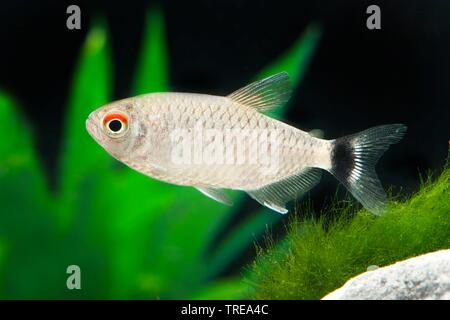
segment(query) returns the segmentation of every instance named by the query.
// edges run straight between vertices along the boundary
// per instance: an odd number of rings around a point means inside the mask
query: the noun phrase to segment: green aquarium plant
[[[307,203],[296,210],[298,215],[293,217],[287,225],[288,233],[282,241],[276,242],[268,236],[269,249],[258,251],[257,259],[249,268],[247,282],[253,288],[252,297],[258,299],[319,299],[341,286],[352,277],[366,271],[369,266],[385,266],[412,257],[437,250],[450,248],[450,169],[449,164],[435,182],[430,178],[424,182],[418,192],[405,201],[390,200],[386,210],[381,216],[374,216],[365,210],[357,211],[353,201],[337,203],[325,210],[319,219],[313,213],[311,207]],[[337,217],[330,220],[325,217]]]
[[[0,214],[0,297],[13,299],[20,298],[125,298],[221,298],[228,299],[245,297],[249,288],[240,275],[224,278],[220,276],[240,254],[250,247],[255,239],[262,234],[267,224],[276,222],[280,217],[263,209],[252,213],[238,223],[223,237],[219,237],[236,213],[242,198],[234,194],[235,207],[224,206],[205,197],[192,188],[173,186],[147,177],[121,165],[96,144],[85,130],[85,120],[90,112],[112,100],[113,71],[111,57],[110,41],[105,23],[97,23],[88,34],[76,67],[65,115],[56,191],[51,192],[34,147],[33,130],[20,113],[18,104],[4,92],[0,93],[0,124],[8,131],[8,139],[0,139],[0,200],[2,204]],[[160,91],[170,91],[168,72],[169,65],[162,12],[153,9],[148,16],[139,60],[131,95]],[[312,24],[280,59],[262,70],[255,79],[284,70],[290,73],[295,87],[299,84],[320,36],[320,29]],[[81,290],[67,290],[67,267],[75,264],[81,269]]]

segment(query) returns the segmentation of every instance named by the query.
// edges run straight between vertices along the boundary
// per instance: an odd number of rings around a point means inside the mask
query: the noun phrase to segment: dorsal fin
[[[226,96],[234,101],[246,106],[254,108],[260,111],[267,111],[276,107],[284,105],[290,98],[292,91],[288,73],[286,72],[282,72],[252,83]]]
[[[271,209],[283,214],[287,213],[288,211],[285,207],[286,203],[301,196],[316,185],[320,181],[321,175],[321,169],[310,167],[312,168],[307,168],[295,174],[284,179],[255,190],[245,190],[249,195],[263,205]]]

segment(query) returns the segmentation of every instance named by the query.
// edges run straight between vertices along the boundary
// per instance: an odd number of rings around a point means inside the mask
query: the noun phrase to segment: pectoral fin
[[[197,189],[205,195],[221,203],[231,206],[233,203],[223,189],[217,189],[205,187],[196,187],[196,189]]]

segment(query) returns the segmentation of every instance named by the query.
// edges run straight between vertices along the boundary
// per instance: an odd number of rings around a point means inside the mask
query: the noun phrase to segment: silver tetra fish
[[[387,198],[375,171],[375,163],[390,145],[398,142],[406,132],[406,127],[400,123],[374,127],[359,133],[332,140],[321,139],[261,113],[286,103],[292,94],[288,74],[283,72],[250,84],[226,96],[188,93],[153,93],[125,99],[108,104],[91,113],[86,122],[87,131],[111,155],[135,170],[154,178],[178,185],[193,186],[206,195],[222,203],[232,204],[223,189],[243,190],[263,205],[280,213],[287,213],[286,203],[302,195],[319,182],[322,169],[332,173],[366,209],[378,215],[382,211]]]

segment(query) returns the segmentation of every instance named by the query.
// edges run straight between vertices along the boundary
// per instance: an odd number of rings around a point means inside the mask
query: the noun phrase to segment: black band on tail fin
[[[407,128],[401,124],[390,124],[371,128],[359,133],[337,139],[333,143],[333,148],[331,153],[332,167],[331,172],[351,193],[364,207],[373,213],[380,214],[385,206],[386,200],[386,195],[375,171],[375,166],[378,160],[391,144],[397,143],[404,135]]]

